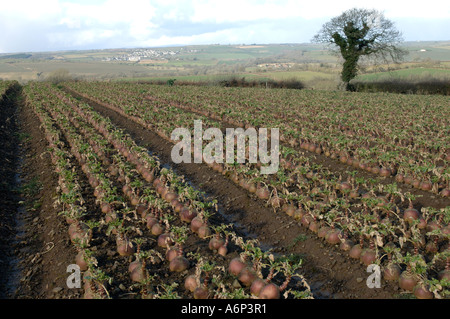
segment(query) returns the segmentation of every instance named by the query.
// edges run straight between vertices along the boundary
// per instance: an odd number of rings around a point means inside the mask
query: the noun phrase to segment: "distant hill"
[[[46,78],[54,71],[65,68],[73,78],[92,80],[124,80],[175,79],[192,81],[213,79],[215,81],[233,77],[252,79],[285,80],[298,80],[304,82],[310,87],[321,89],[335,88],[339,77],[342,61],[321,45],[306,43],[260,44],[240,44],[223,45],[215,44],[144,48],[125,48],[94,50],[79,50],[4,54],[0,55],[0,79],[14,79],[24,82],[32,80],[41,80]],[[426,42],[406,42],[402,45],[410,52],[404,64],[385,66],[375,69],[367,65],[360,74],[390,71],[394,69],[411,69],[406,73],[413,78],[424,70],[442,78],[450,72],[450,41],[428,41]],[[434,71],[439,69],[443,72]]]
[[[32,54],[18,53],[19,54],[14,54],[0,55],[0,59],[26,59],[32,56]]]

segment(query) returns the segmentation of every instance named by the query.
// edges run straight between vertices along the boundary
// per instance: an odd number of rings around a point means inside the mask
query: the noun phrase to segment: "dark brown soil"
[[[38,125],[39,121],[30,110],[22,104],[21,93],[21,88],[17,86],[10,93],[8,99],[3,99],[1,109],[1,148],[2,152],[0,168],[2,181],[1,210],[1,226],[0,239],[3,252],[0,291],[0,298],[32,299],[41,298],[58,298],[64,294],[64,298],[78,298],[80,294],[73,290],[69,292],[65,283],[67,275],[66,267],[73,262],[73,250],[68,240],[62,220],[54,206],[57,181],[47,150],[47,143]]]
[[[39,121],[30,108],[20,104],[18,118],[21,133],[27,137],[20,145],[23,162],[19,173],[23,178],[21,187],[26,189],[25,195],[24,232],[21,239],[16,247],[16,253],[21,261],[22,274],[20,280],[20,285],[15,294],[15,298],[37,299],[62,298],[68,299],[81,297],[80,291],[69,289],[66,284],[66,280],[69,275],[67,271],[67,266],[74,263],[75,251],[67,235],[67,226],[62,218],[58,213],[58,207],[54,205],[57,195],[57,184],[58,178],[56,174],[47,149],[48,145],[43,133],[39,126]]]
[[[18,274],[15,270],[17,265],[17,260],[14,256],[13,244],[16,239],[16,232],[15,231],[17,222],[16,217],[19,207],[20,196],[17,191],[18,183],[17,168],[18,170],[18,138],[17,115],[15,103],[15,98],[18,88],[14,89],[9,89],[0,99],[0,204],[0,250],[2,254],[0,258],[0,298],[7,298],[13,294],[13,286],[12,281],[18,280]]]
[[[305,277],[310,284],[315,298],[394,298],[399,296],[398,285],[382,281],[382,287],[378,289],[367,288],[366,281],[368,274],[365,267],[357,261],[351,260],[346,253],[325,243],[299,225],[296,221],[284,214],[276,213],[265,205],[265,202],[258,199],[235,184],[229,179],[216,172],[204,164],[174,164],[171,160],[171,150],[173,145],[153,132],[143,127],[113,111],[90,100],[86,100],[94,109],[131,135],[139,145],[145,147],[160,158],[162,164],[169,165],[179,174],[183,175],[196,187],[216,199],[221,205],[220,210],[223,218],[238,225],[243,233],[250,237],[257,237],[265,248],[272,248],[275,253],[294,253],[302,255],[305,262],[303,268]]]

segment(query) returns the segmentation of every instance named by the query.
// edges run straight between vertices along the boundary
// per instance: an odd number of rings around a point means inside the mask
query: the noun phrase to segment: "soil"
[[[400,292],[397,284],[383,282],[382,288],[372,289],[367,287],[366,282],[368,275],[366,268],[357,261],[352,260],[338,248],[326,244],[308,231],[287,215],[275,212],[262,201],[232,182],[231,180],[216,172],[205,164],[186,163],[174,164],[171,160],[171,151],[173,144],[151,131],[122,116],[114,111],[90,100],[84,98],[72,92],[75,97],[82,98],[103,116],[111,118],[112,122],[131,136],[137,144],[146,148],[152,153],[157,154],[163,165],[168,165],[178,174],[182,175],[197,188],[205,192],[220,203],[221,218],[237,225],[242,233],[251,238],[258,238],[265,248],[271,248],[273,252],[284,254],[294,253],[302,256],[304,260],[303,274],[310,285],[315,298],[343,298],[347,299],[358,298],[368,299],[379,298],[393,298],[398,297]]]
[[[74,263],[75,251],[67,235],[67,227],[54,204],[57,195],[56,190],[58,178],[56,174],[47,149],[48,145],[43,133],[38,124],[39,120],[31,110],[18,99],[17,104],[17,128],[23,138],[19,145],[18,155],[22,161],[16,172],[21,176],[21,193],[24,198],[21,235],[14,246],[15,254],[20,260],[18,267],[20,271],[20,280],[18,288],[11,297],[19,299],[53,299],[62,298],[69,299],[81,297],[80,291],[67,288],[66,279],[68,275],[66,266]]]
[[[8,90],[0,99],[0,176],[1,180],[0,187],[0,250],[3,254],[0,258],[0,298],[5,298],[9,296],[13,293],[12,288],[8,278],[18,279],[14,271],[17,261],[14,255],[12,243],[15,239],[16,219],[16,213],[19,207],[18,203],[20,199],[17,190],[18,178],[17,174],[18,158],[18,141],[17,114],[13,96],[18,88]]]

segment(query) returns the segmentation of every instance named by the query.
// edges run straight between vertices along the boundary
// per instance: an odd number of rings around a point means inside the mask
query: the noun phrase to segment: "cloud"
[[[200,0],[194,0],[192,3],[194,7],[194,14],[190,17],[193,22],[209,21],[224,22],[270,20],[275,20],[289,18],[313,19],[334,17],[344,11],[356,7],[360,8],[375,9],[385,12],[388,18],[404,17],[419,18],[450,18],[450,6],[443,6],[441,1],[431,0],[427,1],[425,6],[423,0],[398,1],[386,0],[369,1],[353,0],[326,1],[270,0],[263,1],[257,0],[250,0],[246,1],[240,0],[216,1]]]
[[[421,37],[431,40],[446,40],[450,17],[449,6],[443,6],[436,0],[427,0],[426,5],[416,0],[404,1],[379,0],[375,2],[352,0],[330,1],[266,0],[231,0],[225,1],[193,0],[56,0],[24,0],[3,2],[0,14],[0,29],[2,33],[0,40],[0,48],[7,52],[30,51],[45,51],[71,49],[90,49],[124,47],[154,46],[178,44],[308,42],[313,34],[329,19],[352,7],[374,8],[384,12],[388,19],[402,21],[398,25],[406,28],[403,33],[413,36],[417,29],[412,22],[418,19],[423,23]]]
[[[155,7],[148,1],[142,0],[132,2],[120,0],[108,0],[100,3],[87,4],[73,3],[61,3],[62,16],[59,20],[57,25],[73,30],[73,34],[78,38],[86,35],[86,43],[93,43],[98,40],[106,38],[111,38],[118,35],[125,36],[125,40],[135,42],[144,40],[157,29],[157,25],[152,21],[155,17],[156,11]]]
[[[15,19],[18,23],[22,22],[45,21],[50,17],[55,16],[61,14],[60,1],[58,0],[43,0],[39,1],[27,0],[20,1],[9,1],[3,2],[0,13],[2,17],[10,17]]]
[[[0,46],[5,48],[9,51],[24,51],[66,49],[91,46],[95,48],[106,43],[118,45],[123,41],[126,45],[135,45],[151,36],[159,27],[153,22],[156,14],[156,8],[147,0],[130,1],[110,0],[93,2],[89,1],[79,2],[49,0],[35,1],[8,2],[2,9],[0,13],[0,27],[5,35],[0,38]],[[41,44],[37,46],[34,39],[40,38]]]

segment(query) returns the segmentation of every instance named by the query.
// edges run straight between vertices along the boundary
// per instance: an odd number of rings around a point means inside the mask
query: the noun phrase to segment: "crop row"
[[[236,165],[213,163],[212,167],[255,195],[264,200],[276,210],[282,211],[296,218],[307,228],[332,245],[338,245],[352,257],[367,265],[377,263],[383,266],[386,280],[399,280],[400,286],[409,291],[417,290],[421,291],[430,286],[437,292],[443,290],[446,295],[445,281],[448,276],[449,225],[450,214],[448,207],[438,210],[428,207],[422,208],[422,214],[411,205],[415,197],[408,193],[404,194],[394,184],[386,185],[374,185],[365,179],[351,178],[344,181],[328,170],[314,164],[304,157],[297,157],[293,160],[291,154],[283,154],[282,169],[274,176],[264,176],[258,173],[258,165]],[[143,99],[138,103],[139,96],[134,99],[124,100],[118,91],[108,90],[109,98],[98,102],[145,126],[155,130],[162,136],[169,140],[171,130],[179,125],[189,127],[194,119],[203,119],[206,127],[217,125],[214,121],[182,111],[177,107],[151,106]],[[409,281],[409,286],[403,283]],[[103,94],[97,93],[97,97]]]
[[[382,176],[395,176],[398,182],[404,182],[418,188],[450,196],[448,163],[450,154],[448,148],[449,143],[448,102],[440,97],[409,97],[400,99],[394,95],[377,95],[377,101],[372,99],[373,95],[354,95],[335,96],[340,93],[310,92],[293,93],[288,90],[277,92],[262,90],[237,90],[229,88],[176,87],[153,86],[141,84],[132,85],[127,83],[113,84],[98,83],[94,85],[79,82],[71,83],[70,87],[110,104],[121,103],[126,109],[131,101],[151,107],[181,107],[236,126],[245,127],[279,127],[281,132],[280,139],[295,148],[323,154],[354,167]]]
[[[10,86],[10,82],[8,81],[0,81],[0,97],[2,97],[6,91],[9,86]]]

